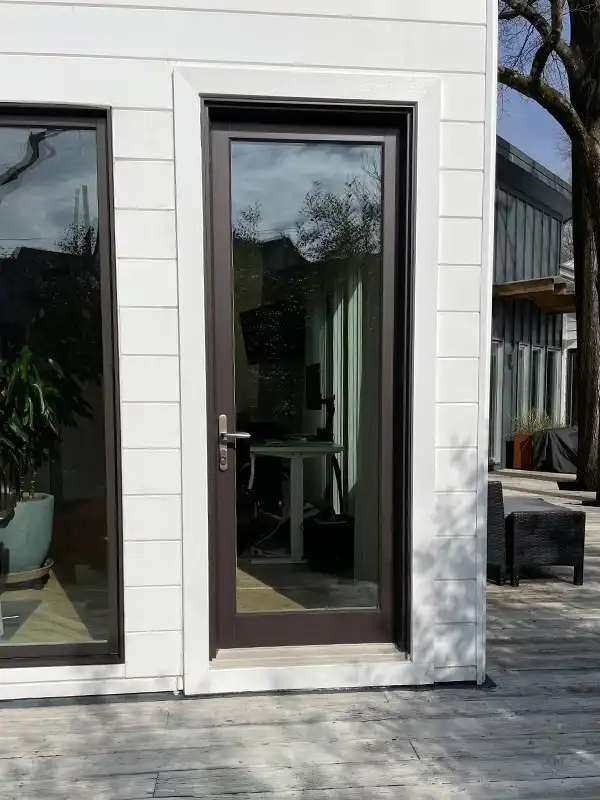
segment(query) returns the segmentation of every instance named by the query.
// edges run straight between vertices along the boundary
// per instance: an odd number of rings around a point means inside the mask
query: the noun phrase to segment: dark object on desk
[[[304,520],[304,556],[311,571],[339,575],[345,575],[352,573],[354,561],[354,518],[340,514],[328,513]]]
[[[545,430],[537,432],[532,436],[532,469],[555,473],[577,473],[578,449],[578,431],[577,426]]]
[[[303,358],[305,345],[306,311],[304,304],[296,298],[291,297],[281,301],[241,312],[239,316],[248,364],[255,365],[260,363]]]

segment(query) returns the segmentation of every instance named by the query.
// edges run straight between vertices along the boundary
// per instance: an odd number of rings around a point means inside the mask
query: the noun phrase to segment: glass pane
[[[544,406],[546,413],[558,422],[558,357],[559,355],[557,351],[547,350],[547,360],[545,382],[545,389]]]
[[[520,345],[518,352],[517,390],[517,407],[519,416],[526,414],[529,408],[530,399],[529,395],[530,385],[529,365],[528,352],[525,346]]]
[[[0,423],[3,437],[0,444],[0,475],[4,488],[18,500],[14,518],[0,529],[8,573],[0,583],[1,645],[71,644],[105,641],[108,636],[108,596],[105,443],[98,222],[96,131],[46,127],[0,127]]]
[[[251,432],[251,439],[237,447],[237,612],[366,607],[378,606],[379,556],[379,389],[380,385],[382,146],[339,143],[298,143],[239,141],[231,145],[231,176],[235,346],[235,387],[238,430]]]
[[[499,346],[497,342],[493,342],[491,352],[490,396],[489,438],[489,456],[498,461],[498,416],[500,412],[499,403],[499,392],[500,388],[499,379]]]
[[[529,406],[531,410],[540,410],[540,391],[542,382],[541,381],[542,359],[543,352],[538,349],[533,349],[532,354],[531,385],[530,386],[530,401]]]

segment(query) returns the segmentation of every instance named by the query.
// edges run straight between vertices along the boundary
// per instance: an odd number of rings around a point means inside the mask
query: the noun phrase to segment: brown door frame
[[[406,337],[408,314],[396,325],[398,309],[406,303],[397,304],[398,289],[404,297],[406,287],[395,285],[399,252],[404,266],[408,266],[409,220],[408,216],[410,176],[408,166],[412,116],[408,108],[396,113],[394,125],[361,108],[349,127],[349,114],[339,119],[339,109],[310,107],[299,111],[303,117],[292,127],[280,124],[289,121],[289,105],[282,119],[271,109],[250,109],[251,120],[241,123],[235,121],[248,115],[247,103],[239,116],[230,104],[222,122],[206,108],[203,115],[207,180],[207,334],[209,397],[209,463],[212,492],[210,517],[211,607],[211,656],[221,648],[390,641],[399,641],[399,631],[405,629],[397,617],[406,615],[406,589],[398,565],[406,560],[406,545],[399,542],[394,499],[398,461],[393,457],[399,422],[394,401],[394,383],[398,354],[397,339]],[[235,451],[230,449],[230,468],[225,474],[218,470],[217,416],[226,413],[232,430],[235,423],[233,359],[233,343],[229,148],[231,140],[375,142],[383,143],[383,179],[382,314],[380,411],[381,415],[380,469],[380,609],[324,610],[236,614]],[[326,118],[322,123],[317,111],[325,111]],[[406,440],[407,427],[402,423],[402,432]]]

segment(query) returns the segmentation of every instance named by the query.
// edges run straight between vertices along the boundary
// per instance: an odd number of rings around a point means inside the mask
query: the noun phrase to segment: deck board
[[[522,578],[520,588],[488,586],[488,683],[483,687],[448,685],[430,689],[193,699],[165,696],[160,698],[62,702],[0,703],[0,800],[74,800],[86,796],[99,800],[144,800],[148,798],[264,800],[379,800],[411,796],[411,800],[599,800],[600,788],[600,509],[588,508],[584,587],[572,586],[570,570],[558,569],[543,579]],[[536,494],[561,505],[576,505],[581,495],[559,492],[553,481],[511,474],[500,476],[508,493]]]

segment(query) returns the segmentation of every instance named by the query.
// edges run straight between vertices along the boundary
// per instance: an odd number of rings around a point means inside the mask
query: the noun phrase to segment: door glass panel
[[[237,140],[231,144],[231,206],[234,285],[235,393],[237,430],[250,432],[250,440],[238,441],[236,450],[237,544],[237,613],[367,607],[378,607],[380,531],[379,502],[382,162],[382,144]]]

